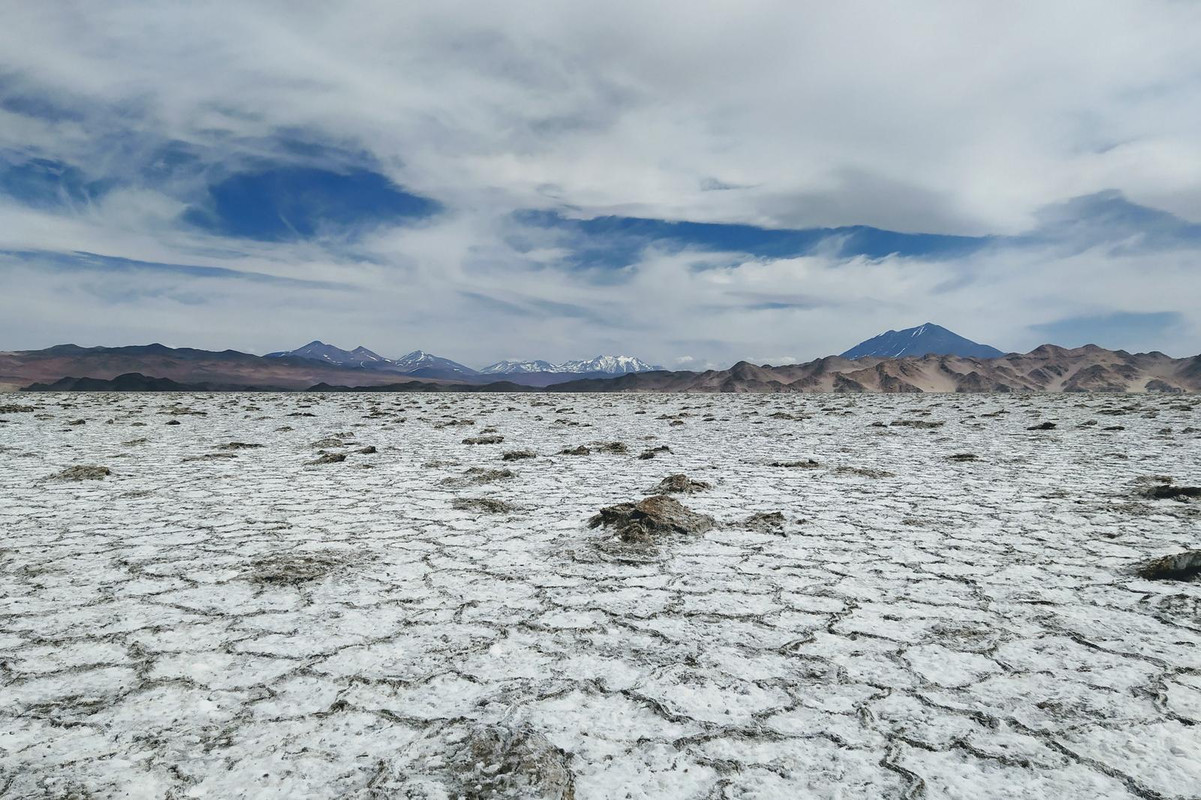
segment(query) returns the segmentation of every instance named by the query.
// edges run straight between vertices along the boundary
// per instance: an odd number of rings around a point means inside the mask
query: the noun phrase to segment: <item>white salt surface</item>
[[[1194,397],[1056,396],[597,396],[371,395],[6,395],[37,410],[0,414],[0,797],[401,797],[750,798],[1184,798],[1201,796],[1201,584],[1137,579],[1131,569],[1147,559],[1201,546],[1201,503],[1142,499],[1140,479],[1168,474],[1182,484],[1201,484],[1201,401]],[[717,522],[712,530],[635,547],[585,523],[603,506],[637,500],[674,472],[713,486],[678,499]],[[478,755],[479,731],[516,731],[558,771],[512,769],[506,753]],[[109,466],[105,480],[48,481],[72,465]],[[780,533],[743,524],[752,513],[780,511],[787,520]],[[559,455],[564,448],[616,441],[629,452]],[[500,499],[510,511],[453,508],[460,498]],[[307,466],[324,440],[345,461]],[[462,444],[491,426],[506,439],[499,445]],[[503,452],[530,449],[537,457],[503,462]],[[897,419],[944,423],[936,428],[890,425]],[[640,460],[642,450],[666,444],[671,450]],[[771,466],[814,458],[817,467]]]

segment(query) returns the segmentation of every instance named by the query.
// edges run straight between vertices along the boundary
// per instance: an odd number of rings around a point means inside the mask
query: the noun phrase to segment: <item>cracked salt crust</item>
[[[0,442],[0,797],[455,797],[468,790],[461,743],[483,725],[527,726],[557,750],[578,798],[1197,797],[1201,778],[1201,583],[1143,581],[1132,573],[1140,561],[1201,546],[1201,503],[1139,499],[1137,479],[1162,473],[1194,485],[1201,477],[1201,437],[1197,397],[1053,396],[561,396],[549,408],[530,395],[32,395],[39,413],[6,415]],[[712,531],[629,547],[585,523],[601,507],[638,499],[669,474],[713,484],[680,500],[718,523]],[[502,463],[502,449],[464,445],[465,432],[489,427],[534,458]],[[45,479],[79,463],[112,468],[104,479],[65,483]],[[780,511],[787,521],[780,535],[740,527],[752,513]],[[500,499],[513,508],[498,514],[452,508],[458,497]],[[558,455],[584,442],[624,442],[628,454]],[[326,439],[341,440],[346,461],[306,466]],[[468,468],[514,472],[474,484]],[[944,423],[933,429],[890,424],[912,419]],[[635,454],[662,444],[671,448],[643,461]],[[818,467],[770,466],[814,458]],[[228,451],[229,441],[264,445]],[[1055,431],[1026,430],[1049,419]]]

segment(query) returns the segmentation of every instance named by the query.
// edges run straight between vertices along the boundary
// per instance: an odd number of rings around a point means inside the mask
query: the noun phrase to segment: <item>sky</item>
[[[164,344],[265,353],[319,340],[396,356],[419,348],[477,367],[505,358],[559,361],[613,352],[676,368],[721,367],[742,359],[777,365],[837,353],[883,331],[933,322],[1006,351],[1026,351],[1044,342],[1192,355],[1201,352],[1201,3],[1179,0],[822,2],[546,2],[106,3],[7,3],[0,28],[0,351],[71,343],[86,345]]]

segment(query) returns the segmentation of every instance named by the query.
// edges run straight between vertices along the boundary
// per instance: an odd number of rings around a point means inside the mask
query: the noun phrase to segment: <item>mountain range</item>
[[[542,386],[564,381],[589,377],[604,377],[663,369],[631,356],[602,355],[589,360],[576,360],[555,364],[543,360],[503,361],[476,370],[449,359],[417,350],[396,359],[386,358],[362,346],[349,351],[316,340],[294,350],[269,353],[264,358],[300,358],[337,366],[397,373],[415,377],[476,383],[487,383],[496,375],[504,375],[519,384]]]
[[[120,347],[83,347],[64,344],[36,351],[0,352],[0,389],[145,391],[262,390],[493,391],[688,392],[1021,392],[1026,391],[1201,392],[1201,356],[1176,360],[1158,352],[1133,354],[1089,345],[1072,350],[1047,344],[1026,353],[993,354],[1001,351],[973,342],[932,323],[879,335],[839,355],[781,367],[740,362],[726,370],[668,371],[627,356],[601,356],[584,362],[502,361],[479,370],[419,350],[391,360],[361,346],[349,351],[316,341],[297,349],[258,356],[232,350],[214,351],[152,345]]]

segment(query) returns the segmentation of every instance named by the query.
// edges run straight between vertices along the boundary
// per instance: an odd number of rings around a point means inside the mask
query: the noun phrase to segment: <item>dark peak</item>
[[[864,341],[840,355],[845,358],[856,359],[870,356],[886,358],[919,357],[930,355],[940,355],[976,358],[996,358],[1005,354],[996,348],[970,340],[932,322],[926,322],[921,325],[897,331],[891,330]]]

